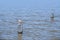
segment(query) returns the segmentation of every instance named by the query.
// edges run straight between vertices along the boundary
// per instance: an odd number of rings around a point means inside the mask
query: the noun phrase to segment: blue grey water
[[[19,10],[13,11],[15,10],[6,11],[4,10],[0,12],[0,39],[7,40],[18,40],[18,31],[17,33],[19,25],[18,24],[17,20],[19,20],[19,19],[23,21],[23,26],[22,24],[23,29],[22,40],[60,40],[60,21],[59,17],[60,19],[60,15],[59,11],[56,10],[54,13],[55,19],[54,17],[54,21],[52,21],[50,17],[52,12],[50,11],[52,10],[48,10],[44,9],[46,10]]]

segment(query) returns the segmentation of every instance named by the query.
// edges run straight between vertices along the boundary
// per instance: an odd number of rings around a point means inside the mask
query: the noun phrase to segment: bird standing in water
[[[53,12],[51,16],[50,19],[51,17],[51,22],[54,22],[54,13]]]
[[[21,34],[22,34],[23,27],[22,26],[22,22],[23,24],[22,20],[18,20],[18,25],[19,23],[18,29],[18,33]]]

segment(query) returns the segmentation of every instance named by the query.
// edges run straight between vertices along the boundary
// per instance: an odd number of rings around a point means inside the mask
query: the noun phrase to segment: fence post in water
[[[19,23],[18,28],[18,40],[22,40],[22,35],[23,31],[22,22],[23,24],[22,20],[18,20],[18,25]]]

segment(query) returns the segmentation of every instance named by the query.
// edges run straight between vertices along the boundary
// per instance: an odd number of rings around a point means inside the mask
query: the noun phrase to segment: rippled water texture
[[[58,18],[60,18],[59,14],[57,15],[54,14],[55,16],[53,21],[51,20],[50,15],[52,13],[42,13],[34,12],[36,13],[29,11],[31,12],[27,12],[23,11],[23,12],[18,13],[20,12],[8,13],[2,13],[4,12],[0,13],[0,39],[7,40],[17,40],[18,36],[18,35],[17,31],[19,26],[17,22],[17,20],[21,19],[22,21],[23,19],[23,26],[22,24],[23,29],[23,33],[22,40],[60,40],[60,19]]]

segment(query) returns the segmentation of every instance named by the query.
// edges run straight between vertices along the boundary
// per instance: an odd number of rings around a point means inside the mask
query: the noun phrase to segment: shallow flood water
[[[37,20],[34,20],[34,21],[28,21],[28,22],[26,22],[26,25],[28,27],[24,28],[24,30],[23,30],[24,32],[23,32],[23,40],[60,40],[60,25],[59,26],[60,22],[57,22],[57,21],[56,22],[52,22],[48,20],[45,21],[44,18],[43,21],[37,21]],[[28,25],[28,26],[27,25]]]
[[[17,20],[21,19],[22,21],[23,19],[23,26],[22,24],[23,30],[22,40],[60,40],[60,18],[59,20],[60,16],[54,18],[54,21],[51,20],[50,15],[51,14],[45,13],[47,14],[42,13],[44,14],[38,13],[33,13],[25,12],[27,13],[22,12],[24,13],[0,13],[0,39],[7,40],[18,40],[18,31],[17,33],[18,29],[19,25],[18,26]]]

